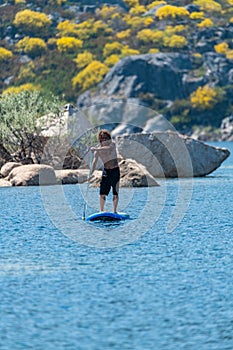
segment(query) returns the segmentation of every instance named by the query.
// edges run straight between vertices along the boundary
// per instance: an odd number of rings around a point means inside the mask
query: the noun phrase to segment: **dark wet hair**
[[[100,130],[98,134],[98,140],[101,141],[102,139],[111,140],[111,135],[109,131],[105,129],[101,130]]]

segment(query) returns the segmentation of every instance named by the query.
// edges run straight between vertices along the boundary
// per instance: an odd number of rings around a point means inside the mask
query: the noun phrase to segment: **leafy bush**
[[[12,160],[19,161],[24,161],[29,160],[33,162],[40,162],[43,149],[41,142],[38,142],[40,133],[40,129],[37,122],[38,118],[46,114],[50,114],[52,119],[60,114],[60,109],[61,103],[58,98],[52,95],[46,97],[39,92],[34,92],[24,91],[19,93],[15,93],[10,95],[3,95],[0,101],[0,142],[8,154],[12,156]]]

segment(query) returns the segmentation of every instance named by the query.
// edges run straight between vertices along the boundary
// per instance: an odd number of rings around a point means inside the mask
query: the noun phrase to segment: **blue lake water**
[[[233,169],[233,143],[221,143],[216,145],[230,149],[232,154],[217,171],[204,178],[162,181],[160,187],[145,189],[121,189],[119,209],[130,214],[131,218],[128,222],[112,225],[90,224],[82,220],[84,204],[82,196],[88,195],[87,214],[98,210],[98,190],[90,188],[87,194],[85,185],[61,186],[46,187],[10,188],[1,188],[0,245],[0,350],[51,350],[55,349],[84,350],[155,350],[233,350],[233,234],[232,211]],[[107,204],[111,210],[111,197]]]

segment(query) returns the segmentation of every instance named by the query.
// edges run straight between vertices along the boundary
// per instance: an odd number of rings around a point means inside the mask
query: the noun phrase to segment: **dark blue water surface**
[[[58,200],[49,212],[47,205],[59,186],[47,187],[48,199],[38,187],[18,188],[1,188],[0,247],[0,350],[46,349],[91,350],[127,349],[140,350],[214,350],[233,350],[233,244],[232,211],[233,169],[233,155],[213,174],[203,178],[163,181],[160,186],[149,190],[150,198],[147,189],[121,189],[120,210],[130,213],[131,221],[112,226],[100,227],[96,224],[89,224],[81,219],[83,212],[83,195],[87,186],[64,186],[64,195],[70,208],[68,212],[64,203]],[[90,188],[88,195],[91,206],[86,210],[90,213],[98,207],[98,191]],[[228,143],[217,145],[224,146],[233,151],[233,145]],[[173,226],[173,230],[166,229],[170,220]],[[178,213],[171,219],[176,208]]]

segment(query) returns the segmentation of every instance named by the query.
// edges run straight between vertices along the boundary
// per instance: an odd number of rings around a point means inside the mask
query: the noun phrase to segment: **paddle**
[[[89,173],[87,186],[86,193],[84,200],[84,206],[83,215],[82,219],[85,220],[86,216],[87,203],[88,199],[88,192],[90,183],[90,179],[92,172],[92,163],[94,154],[91,151],[90,160],[90,169]]]

